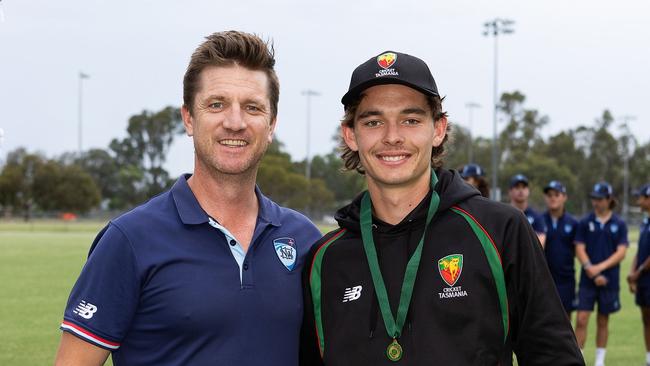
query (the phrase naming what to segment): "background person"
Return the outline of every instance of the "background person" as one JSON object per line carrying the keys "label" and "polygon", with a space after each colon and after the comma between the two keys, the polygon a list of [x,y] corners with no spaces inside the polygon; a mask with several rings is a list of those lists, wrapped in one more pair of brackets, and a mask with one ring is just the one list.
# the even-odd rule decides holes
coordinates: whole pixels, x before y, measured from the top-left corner
{"label": "background person", "polygon": [[528,178],[522,174],[515,174],[510,181],[509,192],[510,204],[523,212],[536,234],[542,247],[544,247],[546,238],[546,226],[542,217],[542,216],[529,206],[529,199],[530,191]]}
{"label": "background person", "polygon": [[620,263],[624,258],[628,244],[627,227],[624,221],[612,212],[616,205],[611,185],[605,182],[601,182],[594,185],[593,190],[590,194],[592,204],[594,211],[582,219],[579,224],[575,239],[576,247],[576,255],[582,265],[578,294],[576,325],[576,337],[582,350],[586,341],[587,329],[589,318],[596,302],[598,303],[595,366],[604,366],[608,336],[608,327],[609,315],[620,310],[619,289],[619,281]]}
{"label": "background person", "polygon": [[485,173],[482,167],[477,164],[471,163],[461,167],[460,174],[463,179],[468,183],[478,189],[482,196],[488,198],[490,197],[490,193],[489,184],[485,177]]}
{"label": "background person", "polygon": [[275,71],[273,49],[257,36],[241,32],[230,31],[212,34],[194,51],[184,78],[183,122],[187,133],[193,139],[195,151],[194,173],[181,176],[172,188],[111,222],[100,232],[92,245],[88,259],[70,295],[61,327],[63,333],[56,361],[57,365],[102,365],[111,352],[114,365],[296,365],[298,361],[298,339],[302,315],[300,270],[311,244],[322,235],[306,217],[294,211],[280,207],[262,194],[255,184],[259,163],[271,141],[276,124],[279,84]]}
{"label": "background person", "polygon": [[561,300],[567,314],[569,318],[575,307],[576,293],[575,264],[574,266],[575,250],[574,241],[578,224],[577,220],[565,210],[565,206],[567,199],[567,194],[565,186],[557,180],[551,180],[544,189],[544,197],[547,209],[543,216],[547,230],[545,249],[546,259]]}
{"label": "background person", "polygon": [[640,233],[637,253],[633,259],[629,274],[627,278],[630,290],[635,294],[635,303],[640,307],[643,325],[643,331],[646,349],[646,365],[650,366],[650,271],[650,184],[646,184],[638,189],[635,193],[637,199],[637,203],[645,215],[640,227]]}

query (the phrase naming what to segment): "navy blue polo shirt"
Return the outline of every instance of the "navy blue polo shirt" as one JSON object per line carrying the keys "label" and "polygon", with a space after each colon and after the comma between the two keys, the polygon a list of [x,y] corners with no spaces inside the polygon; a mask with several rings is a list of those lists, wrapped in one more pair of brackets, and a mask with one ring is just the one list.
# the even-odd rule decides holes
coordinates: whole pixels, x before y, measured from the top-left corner
{"label": "navy blue polo shirt", "polygon": [[554,221],[548,211],[543,214],[543,218],[547,229],[545,247],[545,252],[548,265],[555,282],[558,286],[570,284],[575,285],[575,271],[574,264],[575,248],[574,241],[578,225],[578,221],[571,215],[565,212],[561,217]]}
{"label": "navy blue polo shirt", "polygon": [[530,207],[527,207],[524,211],[524,215],[526,216],[534,231],[539,234],[542,234],[546,233],[547,229],[542,216]]}
{"label": "navy blue polo shirt", "polygon": [[224,233],[213,224],[189,188],[186,175],[180,178],[170,190],[112,221],[99,234],[93,244],[87,261],[70,295],[61,328],[86,341],[112,351],[114,365],[298,365],[299,338],[303,309],[301,285],[301,269],[310,247],[321,235],[317,228],[304,216],[292,210],[280,207],[266,197],[256,188],[259,210],[253,237],[240,269]]}
{"label": "navy blue polo shirt", "polygon": [[[591,263],[596,264],[605,260],[611,256],[616,250],[619,245],[628,245],[628,231],[625,222],[614,213],[606,223],[600,223],[596,218],[593,212],[580,220],[575,239],[575,243],[584,243],[586,247],[586,251],[590,259]],[[601,272],[608,280],[607,288],[612,289],[619,289],[619,280],[620,264]],[[581,276],[580,286],[593,284],[593,280],[588,278],[582,269]]]}
{"label": "navy blue polo shirt", "polygon": [[[637,260],[637,269],[650,255],[650,217],[645,217],[640,227],[640,233],[638,245]],[[639,285],[646,287],[650,287],[650,277],[649,272],[646,271],[640,276],[639,281]]]}

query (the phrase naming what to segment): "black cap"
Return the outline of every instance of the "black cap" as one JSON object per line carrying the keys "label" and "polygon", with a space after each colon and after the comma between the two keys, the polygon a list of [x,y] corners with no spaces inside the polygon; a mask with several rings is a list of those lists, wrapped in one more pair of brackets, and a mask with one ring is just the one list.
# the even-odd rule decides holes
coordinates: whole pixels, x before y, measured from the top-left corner
{"label": "black cap", "polygon": [[517,174],[513,176],[510,181],[510,188],[512,188],[516,186],[517,184],[522,183],[528,186],[529,184],[528,178],[525,175],[521,174]]}
{"label": "black cap", "polygon": [[419,91],[426,95],[435,96],[439,96],[436,84],[432,75],[428,67],[425,62],[418,58],[407,54],[391,51],[385,51],[379,55],[370,59],[359,66],[355,69],[352,75],[348,92],[344,95],[341,101],[345,108],[350,104],[366,89],[372,86],[386,84],[401,84],[410,87]]}
{"label": "black cap", "polygon": [[594,198],[598,199],[607,198],[611,197],[613,194],[613,189],[611,185],[609,183],[605,182],[600,182],[595,184],[591,193],[590,194],[590,198]]}
{"label": "black cap", "polygon": [[560,193],[566,194],[566,189],[564,185],[559,181],[555,180],[553,180],[548,183],[546,187],[544,187],[543,192],[546,193],[550,190],[554,190]]}

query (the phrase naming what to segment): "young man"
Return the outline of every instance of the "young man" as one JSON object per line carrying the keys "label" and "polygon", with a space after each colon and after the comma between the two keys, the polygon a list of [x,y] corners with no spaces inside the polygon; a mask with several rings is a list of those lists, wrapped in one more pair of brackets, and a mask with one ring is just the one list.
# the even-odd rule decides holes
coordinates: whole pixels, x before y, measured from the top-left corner
{"label": "young man", "polygon": [[471,163],[464,166],[463,167],[460,172],[461,177],[468,183],[478,189],[483,197],[489,198],[490,194],[489,184],[485,178],[485,173],[481,166],[477,164]]}
{"label": "young man", "polygon": [[64,332],[56,361],[56,365],[102,365],[111,351],[114,365],[297,365],[302,306],[300,271],[311,244],[321,236],[316,227],[304,216],[276,204],[264,196],[255,184],[259,162],[271,142],[276,123],[279,84],[274,68],[273,49],[258,37],[247,33],[230,31],[212,34],[193,54],[184,78],[184,101],[182,115],[187,134],[193,138],[195,151],[194,174],[182,176],[170,190],[112,221],[99,234],[92,245],[88,259],[70,295],[61,328]]}
{"label": "young man", "polygon": [[547,211],[542,215],[547,229],[545,252],[548,265],[559,295],[568,317],[575,308],[575,295],[576,285],[574,264],[575,250],[574,242],[578,221],[566,211],[565,206],[567,195],[565,186],[557,180],[551,180],[544,189],[544,195]]}
{"label": "young man", "polygon": [[576,255],[582,265],[581,277],[579,285],[576,324],[576,335],[580,348],[583,349],[586,339],[589,318],[596,302],[598,303],[596,342],[596,366],[604,365],[608,335],[608,325],[609,315],[620,310],[619,291],[619,281],[620,263],[624,258],[628,244],[627,229],[625,222],[613,213],[616,203],[613,197],[613,189],[607,182],[600,182],[595,185],[590,195],[594,211],[580,221],[575,239],[576,249]]}
{"label": "young man", "polygon": [[646,184],[638,189],[635,193],[637,199],[637,203],[645,214],[639,233],[638,251],[633,260],[627,280],[631,292],[635,293],[635,301],[641,310],[644,332],[644,337],[646,349],[646,365],[650,366],[650,277],[649,273],[650,269],[650,184]]}
{"label": "young man", "polygon": [[510,204],[524,213],[529,222],[536,234],[542,247],[545,246],[547,228],[541,215],[531,208],[528,201],[530,193],[528,178],[522,174],[516,174],[511,178],[510,183],[509,190]]}
{"label": "young man", "polygon": [[310,263],[304,270],[306,302],[301,364],[337,366],[352,365],[425,365],[512,365],[512,351],[517,354],[520,365],[583,365],[583,360],[548,271],[542,250],[523,215],[510,207],[484,198],[454,171],[441,168],[448,124],[434,80],[426,64],[416,57],[388,50],[362,64],[353,71],[349,90],[342,99],[346,114],[341,124],[345,167],[365,173],[368,189],[336,214],[340,228],[326,235],[312,249]]}

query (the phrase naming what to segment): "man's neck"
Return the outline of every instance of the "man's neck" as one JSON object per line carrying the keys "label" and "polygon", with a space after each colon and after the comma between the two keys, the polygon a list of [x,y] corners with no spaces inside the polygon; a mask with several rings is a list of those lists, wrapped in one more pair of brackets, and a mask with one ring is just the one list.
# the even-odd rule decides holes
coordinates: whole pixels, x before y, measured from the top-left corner
{"label": "man's neck", "polygon": [[612,215],[612,211],[610,210],[606,210],[602,212],[595,212],[595,215],[597,219],[599,222],[604,224],[605,223],[610,219]]}
{"label": "man's neck", "polygon": [[556,209],[549,209],[549,214],[552,218],[557,219],[561,218],[564,213],[564,208],[560,208]]}
{"label": "man's neck", "polygon": [[421,179],[414,184],[407,186],[391,187],[384,185],[377,184],[371,180],[368,180],[368,189],[372,202],[375,216],[388,224],[395,225],[399,223],[425,198],[429,191],[430,187],[430,175]]}
{"label": "man's neck", "polygon": [[208,214],[230,230],[232,226],[251,218],[256,219],[258,211],[258,201],[255,192],[255,174],[230,175],[226,174],[209,173],[204,169],[195,166],[195,173],[188,179],[188,184],[198,201],[200,205]]}

